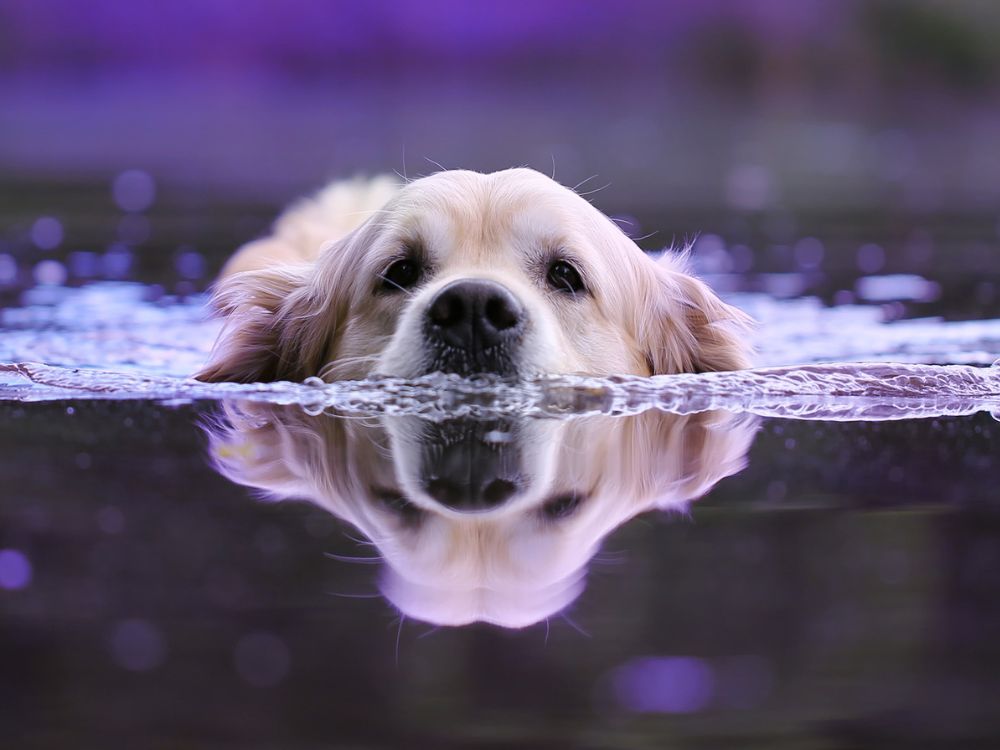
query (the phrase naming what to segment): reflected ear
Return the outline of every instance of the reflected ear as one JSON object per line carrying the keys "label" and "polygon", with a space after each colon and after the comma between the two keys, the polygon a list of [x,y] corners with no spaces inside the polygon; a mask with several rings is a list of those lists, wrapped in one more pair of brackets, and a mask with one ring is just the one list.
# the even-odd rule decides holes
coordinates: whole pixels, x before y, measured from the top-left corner
{"label": "reflected ear", "polygon": [[269,405],[235,402],[231,403],[223,402],[222,411],[205,419],[201,424],[209,443],[209,457],[215,470],[230,481],[254,489],[263,498],[277,500],[294,497],[308,498],[313,488],[286,458],[289,442],[285,436],[276,417],[276,408]]}
{"label": "reflected ear", "polygon": [[326,337],[318,338],[309,332],[310,314],[316,306],[310,299],[308,281],[312,265],[296,266],[281,266],[237,273],[223,279],[215,292],[212,304],[226,319],[209,361],[195,377],[199,380],[210,382],[229,381],[245,383],[281,380],[300,380],[317,373]]}
{"label": "reflected ear", "polygon": [[689,275],[682,260],[667,254],[656,262],[657,282],[653,300],[648,307],[654,312],[640,340],[646,341],[648,363],[652,374],[692,373],[745,369],[751,365],[753,320],[744,312],[724,302],[703,282]]}

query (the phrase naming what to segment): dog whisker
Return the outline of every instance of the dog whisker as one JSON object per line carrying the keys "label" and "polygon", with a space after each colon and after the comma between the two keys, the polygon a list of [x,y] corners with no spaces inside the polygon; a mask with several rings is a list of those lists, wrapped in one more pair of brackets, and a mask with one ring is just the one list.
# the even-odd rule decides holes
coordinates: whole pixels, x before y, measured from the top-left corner
{"label": "dog whisker", "polygon": [[597,188],[587,191],[580,193],[579,191],[577,194],[582,197],[583,197],[597,193],[611,186],[613,184],[610,182]]}
{"label": "dog whisker", "polygon": [[410,290],[402,286],[388,278],[384,274],[380,274],[378,278],[389,284],[405,294],[410,297],[414,296],[414,293]]}
{"label": "dog whisker", "polygon": [[377,592],[365,594],[357,593],[348,593],[332,591],[328,591],[327,594],[334,597],[359,600],[379,599],[383,596]]}
{"label": "dog whisker", "polygon": [[442,171],[448,171],[445,167],[438,162],[430,158],[431,157],[424,156],[425,160],[429,162],[433,165],[437,167]]}
{"label": "dog whisker", "polygon": [[579,634],[587,638],[591,638],[593,636],[577,623],[566,613],[560,613],[560,618]]}
{"label": "dog whisker", "polygon": [[385,561],[381,556],[365,557],[344,555],[333,553],[324,553],[325,557],[342,562],[357,564],[379,564]]}

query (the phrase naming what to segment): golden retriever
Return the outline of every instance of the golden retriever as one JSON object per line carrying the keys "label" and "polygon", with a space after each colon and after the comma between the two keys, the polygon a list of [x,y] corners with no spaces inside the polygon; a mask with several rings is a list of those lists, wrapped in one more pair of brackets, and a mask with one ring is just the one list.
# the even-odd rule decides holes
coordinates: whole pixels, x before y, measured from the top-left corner
{"label": "golden retriever", "polygon": [[201,380],[246,382],[302,379],[349,380],[375,375],[412,377],[434,372],[530,377],[549,374],[642,375],[739,369],[748,366],[748,316],[721,301],[706,285],[689,274],[682,254],[667,252],[655,259],[644,253],[610,220],[580,196],[538,172],[523,167],[489,174],[448,170],[401,185],[389,177],[336,183],[281,215],[271,235],[242,247],[225,267],[215,295],[215,306],[227,319],[210,361],[197,376]]}
{"label": "golden retriever", "polygon": [[503,417],[432,422],[417,417],[339,418],[325,414],[311,416],[298,407],[231,402],[224,417],[209,426],[210,449],[215,468],[232,481],[260,490],[267,497],[309,499],[354,526],[375,544],[383,561],[380,591],[407,617],[437,624],[458,625],[481,621],[514,628],[536,623],[566,608],[582,592],[587,565],[605,536],[632,517],[651,509],[682,509],[723,478],[740,470],[757,428],[756,418],[719,412],[678,415],[652,410],[632,417],[589,416],[563,420]]}

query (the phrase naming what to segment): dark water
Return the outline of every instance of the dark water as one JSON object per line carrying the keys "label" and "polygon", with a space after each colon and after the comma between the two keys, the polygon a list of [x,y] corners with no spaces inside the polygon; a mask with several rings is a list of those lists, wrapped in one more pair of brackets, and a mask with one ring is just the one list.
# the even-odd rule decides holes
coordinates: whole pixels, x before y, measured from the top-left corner
{"label": "dark water", "polygon": [[[158,254],[140,243],[48,253],[23,249],[12,229],[6,254],[0,361],[45,363],[0,372],[0,735],[4,747],[302,747],[720,748],[995,747],[1000,739],[1000,462],[1000,370],[989,367],[1000,350],[992,283],[973,263],[947,269],[953,280],[887,278],[908,264],[889,244],[879,273],[841,267],[781,267],[779,250],[756,272],[733,276],[744,256],[730,244],[703,247],[704,269],[762,322],[761,367],[748,374],[647,380],[464,385],[455,381],[198,389],[184,378],[204,358],[215,331],[198,295],[223,256],[224,237]],[[812,265],[817,252],[793,246],[788,252]]]}

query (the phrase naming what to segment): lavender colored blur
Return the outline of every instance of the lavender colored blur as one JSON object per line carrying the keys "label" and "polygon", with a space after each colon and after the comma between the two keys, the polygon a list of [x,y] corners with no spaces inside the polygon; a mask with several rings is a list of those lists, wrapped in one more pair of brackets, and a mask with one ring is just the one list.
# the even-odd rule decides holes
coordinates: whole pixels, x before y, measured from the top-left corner
{"label": "lavender colored blur", "polygon": [[475,4],[453,1],[356,3],[307,0],[280,3],[185,0],[168,4],[10,0],[0,7],[0,170],[10,178],[108,179],[137,169],[164,185],[284,200],[331,177],[359,171],[422,173],[444,166],[489,169],[527,163],[571,184],[599,173],[605,202],[630,213],[666,206],[705,208],[722,204],[737,212],[873,206],[916,212],[995,205],[1000,196],[1000,153],[991,144],[1000,112],[997,92],[999,7],[973,2],[807,0],[796,3],[762,0],[648,3],[644,1]]}

